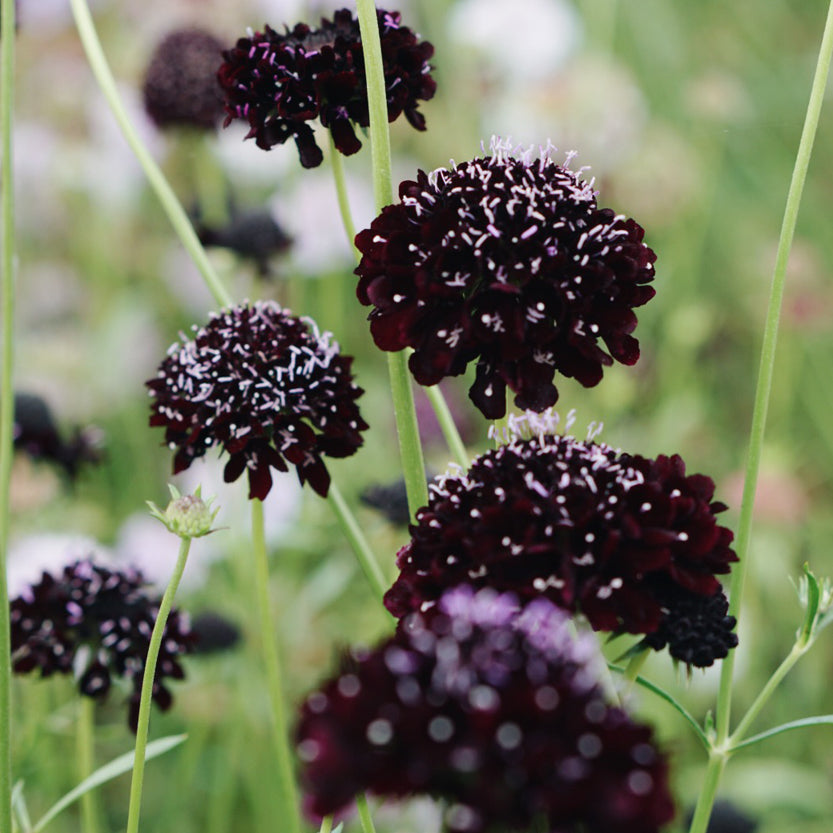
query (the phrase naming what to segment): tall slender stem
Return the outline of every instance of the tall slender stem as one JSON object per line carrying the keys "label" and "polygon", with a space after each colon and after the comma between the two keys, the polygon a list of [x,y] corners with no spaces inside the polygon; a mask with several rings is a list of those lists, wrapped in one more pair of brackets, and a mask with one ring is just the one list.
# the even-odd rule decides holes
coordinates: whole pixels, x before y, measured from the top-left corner
{"label": "tall slender stem", "polygon": [[[803,190],[819,119],[833,51],[833,1],[829,7],[803,128],[786,203],[779,240],[763,339],[760,364],[753,411],[748,456],[738,529],[736,548],[739,561],[732,575],[729,614],[737,617],[740,612],[747,568],[754,502],[761,458],[768,405],[772,386],[779,321],[784,290],[787,266]],[[729,735],[732,679],[734,666],[734,652],[730,652],[722,665],[716,716],[717,738],[719,743],[725,740]]]}
{"label": "tall slender stem", "polygon": [[381,599],[384,595],[388,584],[357,521],[336,484],[331,482],[328,495],[329,502],[338,519],[344,533],[351,545],[362,569],[375,594]]}
{"label": "tall slender stem", "polygon": [[276,777],[278,790],[285,808],[285,822],[280,826],[291,833],[300,833],[302,828],[283,700],[283,687],[276,628],[272,620],[269,590],[269,572],[264,530],[263,503],[257,499],[251,499],[252,533],[255,567],[255,588],[264,661],[272,713],[277,767]]}
{"label": "tall slender stem", "polygon": [[360,819],[363,833],[375,833],[375,827],[369,809],[368,803],[365,794],[361,793],[356,796],[355,801]]}
{"label": "tall slender stem", "polygon": [[[779,321],[785,283],[787,265],[803,190],[821,110],[833,49],[833,0],[830,2],[804,123],[785,208],[780,235],[765,326],[753,412],[746,471],[736,546],[739,561],[732,575],[729,613],[737,617],[740,613],[748,561],[754,502],[762,453],[767,411],[772,385]],[[704,782],[690,827],[690,833],[704,833],[707,828],[719,781],[726,763],[730,726],[734,652],[723,660],[716,710],[716,741],[708,762]]]}
{"label": "tall slender stem", "polygon": [[143,674],[136,738],[134,766],[132,775],[127,827],[127,833],[138,833],[144,770],[153,686],[158,658],[167,620],[186,564],[191,542],[191,538],[182,538],[180,545],[177,561],[171,578],[163,596],[151,636]]}
{"label": "tall slender stem", "polygon": [[[357,5],[367,80],[370,124],[370,136],[374,192],[377,212],[393,202],[391,155],[386,91],[377,14],[373,0],[358,0]],[[413,516],[418,508],[426,504],[428,497],[424,463],[405,351],[388,354],[388,366],[410,514]]]}
{"label": "tall slender stem", "polygon": [[358,255],[355,243],[356,232],[351,212],[342,157],[335,144],[331,131],[327,131],[329,137],[330,151],[330,161],[332,168],[336,190],[338,205],[343,227],[354,255]]}
{"label": "tall slender stem", "polygon": [[[78,766],[79,782],[84,780],[92,774],[95,768],[95,699],[83,695],[79,700],[79,712],[77,726],[76,758]],[[96,790],[90,790],[81,797],[82,833],[99,833],[99,813],[98,794]]]}
{"label": "tall slender stem", "polygon": [[145,173],[172,225],[201,274],[218,305],[227,307],[232,305],[232,300],[211,263],[186,213],[161,170],[140,138],[129,118],[120,98],[116,84],[100,43],[86,0],[70,0],[75,23],[90,66],[102,92],[127,141]]}
{"label": "tall slender stem", "polygon": [[0,209],[2,213],[2,270],[0,296],[2,300],[2,346],[0,392],[0,830],[11,830],[12,819],[11,804],[12,779],[11,764],[11,682],[10,625],[7,578],[7,558],[10,512],[10,486],[13,449],[14,392],[13,383],[14,337],[14,284],[15,240],[12,147],[15,50],[15,0],[0,0],[0,140]]}

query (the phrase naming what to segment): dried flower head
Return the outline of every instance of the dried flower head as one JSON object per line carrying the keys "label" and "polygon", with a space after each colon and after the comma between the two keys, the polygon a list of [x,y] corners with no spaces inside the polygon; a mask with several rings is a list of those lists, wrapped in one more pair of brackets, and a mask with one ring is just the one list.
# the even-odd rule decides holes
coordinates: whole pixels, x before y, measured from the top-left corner
{"label": "dried flower head", "polygon": [[297,318],[272,301],[237,306],[213,315],[207,326],[195,329],[194,337],[172,345],[155,378],[146,383],[153,398],[150,425],[165,427],[165,440],[175,452],[173,473],[182,471],[216,444],[229,454],[223,477],[230,483],[247,471],[250,497],[264,499],[272,486],[271,468],[287,472],[289,462],[295,466],[301,483],[308,482],[319,495],[326,496],[331,480],[322,457],[350,457],[362,444],[361,432],[368,427],[360,415],[356,401],[363,390],[354,384],[350,369],[353,358],[341,355],[329,332],[321,334],[312,320]]}
{"label": "dried flower head", "polygon": [[[40,581],[10,603],[12,664],[14,672],[23,673],[39,670],[44,678],[54,673],[75,674],[81,694],[102,699],[109,691],[113,678],[122,678],[133,686],[129,702],[128,724],[136,731],[143,674],[151,635],[159,608],[159,600],[149,597],[144,590],[144,579],[139,571],[114,571],[84,559],[66,566],[57,577],[44,572]],[[192,650],[194,642],[186,616],[173,610],[166,623],[153,686],[153,700],[163,711],[170,707],[173,698],[165,683],[166,678],[181,679],[185,676],[178,657]]]}
{"label": "dried flower head", "polygon": [[544,820],[548,829],[574,833],[646,833],[657,830],[674,815],[667,784],[667,763],[653,745],[650,728],[633,723],[622,710],[608,706],[594,675],[595,648],[588,636],[572,638],[566,614],[544,599],[533,600],[522,612],[513,596],[462,587],[445,594],[438,607],[425,614],[412,614],[394,636],[370,651],[349,658],[343,671],[305,701],[297,734],[308,810],[316,817],[339,812],[362,790],[393,797],[427,794],[447,801],[446,826],[455,833],[528,830],[535,820]]}
{"label": "dried flower head", "polygon": [[[447,588],[464,582],[514,592],[521,600],[544,596],[562,608],[584,614],[594,629],[617,633],[654,634],[652,647],[661,648],[668,641],[673,656],[698,666],[709,665],[736,644],[731,616],[696,614],[690,610],[716,597],[725,600],[716,575],[728,573],[736,556],[730,547],[733,532],[717,523],[715,515],[727,507],[713,500],[714,482],[702,474],[687,475],[680,456],[649,458],[621,453],[602,443],[542,432],[524,439],[519,432],[523,422],[512,420],[516,431],[510,442],[477,458],[468,471],[437,478],[431,487],[428,506],[418,511],[411,541],[398,554],[399,577],[384,598],[387,608],[397,617],[432,606]],[[691,636],[702,650],[687,642],[682,622],[692,614],[700,623]]]}
{"label": "dried flower head", "polygon": [[171,32],[160,41],[153,53],[145,75],[143,91],[145,109],[151,119],[159,128],[180,127],[192,127],[204,130],[211,130],[217,127],[223,115],[223,95],[217,79],[217,71],[221,63],[224,44],[211,34],[199,28],[186,28]]}
{"label": "dried flower head", "polygon": [[598,206],[592,184],[553,160],[548,146],[536,161],[529,152],[514,156],[507,144],[493,140],[491,155],[428,174],[420,170],[416,181],[404,181],[399,188],[400,203],[389,206],[355,240],[363,258],[355,271],[360,277],[357,292],[360,303],[374,306],[369,317],[374,342],[383,350],[415,349],[408,363],[418,383],[432,386],[445,377],[462,374],[470,362],[476,361],[476,377],[469,396],[487,418],[504,416],[506,385],[513,391],[518,408],[542,411],[556,402],[559,394],[553,382],[556,371],[590,388],[601,380],[604,366],[616,360],[630,366],[639,359],[638,341],[631,335],[637,322],[633,309],[653,298],[654,252],[643,243],[643,229],[634,221]]}
{"label": "dried flower head", "polygon": [[[266,25],[265,30],[240,39],[234,48],[224,52],[225,63],[221,66],[218,77],[226,97],[226,125],[236,118],[246,120],[251,128],[246,138],[254,137],[258,146],[266,150],[293,137],[298,148],[302,165],[307,168],[318,166],[324,158],[309,123],[317,118],[331,132],[335,146],[345,156],[357,152],[361,146],[353,125],[368,127],[369,119],[364,56],[358,21],[348,9],[335,12],[332,22],[324,17],[318,30],[301,23],[281,35]],[[388,118],[391,123],[403,113],[411,125],[419,130],[425,130],[425,119],[418,109],[419,101],[432,98],[436,88],[428,63],[434,49],[429,42],[420,42],[410,29],[401,25],[401,14],[377,9],[387,98]]]}

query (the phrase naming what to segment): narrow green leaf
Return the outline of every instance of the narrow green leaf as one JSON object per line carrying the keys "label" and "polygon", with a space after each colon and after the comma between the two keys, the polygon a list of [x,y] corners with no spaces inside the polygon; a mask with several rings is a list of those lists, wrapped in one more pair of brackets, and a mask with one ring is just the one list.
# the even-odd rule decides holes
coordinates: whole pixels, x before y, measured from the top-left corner
{"label": "narrow green leaf", "polygon": [[758,743],[780,734],[797,729],[813,726],[822,725],[833,725],[833,715],[822,715],[797,720],[786,723],[751,737],[733,746],[730,751],[733,753],[739,750]]}
{"label": "narrow green leaf", "polygon": [[805,643],[809,642],[813,635],[816,623],[816,618],[818,613],[820,598],[819,583],[809,568],[809,566],[806,562],[803,567],[807,590],[805,619],[800,633],[799,640]]}
{"label": "narrow green leaf", "polygon": [[[711,743],[703,729],[691,714],[669,693],[660,687],[640,676],[636,676],[635,683],[650,691],[668,703],[680,713],[690,726],[707,751],[711,751]],[[624,675],[627,670],[623,667],[608,663],[608,666],[611,671]]]}
{"label": "narrow green leaf", "polygon": [[[59,800],[35,825],[32,829],[32,833],[38,833],[61,812],[89,791],[121,775],[132,770],[134,759],[134,750],[116,758],[98,769]],[[146,761],[157,757],[176,747],[186,739],[187,735],[183,734],[165,737],[148,744],[146,754]]]}
{"label": "narrow green leaf", "polygon": [[19,826],[22,833],[32,833],[32,825],[23,793],[24,782],[21,780],[14,785],[11,795],[11,805],[13,816],[13,821],[16,821]]}

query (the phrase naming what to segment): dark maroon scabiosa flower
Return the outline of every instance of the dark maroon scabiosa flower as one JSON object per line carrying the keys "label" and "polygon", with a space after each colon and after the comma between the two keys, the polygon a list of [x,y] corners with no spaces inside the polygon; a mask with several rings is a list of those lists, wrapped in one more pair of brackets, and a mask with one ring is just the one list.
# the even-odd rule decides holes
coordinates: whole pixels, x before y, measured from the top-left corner
{"label": "dark maroon scabiosa flower", "polygon": [[308,812],[318,817],[342,811],[363,789],[390,798],[426,794],[447,801],[446,827],[455,833],[529,830],[535,820],[544,819],[549,830],[590,833],[645,833],[656,831],[674,815],[667,784],[667,763],[652,743],[651,732],[605,702],[593,665],[598,659],[590,634],[574,639],[568,631],[568,616],[542,597],[521,610],[512,595],[461,587],[446,594],[434,610],[411,615],[395,635],[369,652],[349,657],[342,672],[309,697],[303,706],[297,736]]}
{"label": "dark maroon scabiosa flower", "polygon": [[553,161],[549,146],[536,161],[529,152],[514,157],[507,145],[493,140],[491,155],[447,169],[418,173],[416,181],[404,181],[399,188],[400,203],[389,206],[355,239],[362,256],[358,269],[358,300],[374,307],[368,318],[376,346],[389,351],[414,348],[408,364],[418,383],[432,386],[445,377],[462,374],[470,362],[476,361],[476,377],[469,396],[487,418],[504,416],[507,384],[519,408],[542,412],[559,398],[553,381],[556,371],[588,387],[596,385],[613,359],[630,366],[639,359],[638,341],[631,335],[637,322],[633,309],[653,298],[654,252],[643,243],[643,230],[636,222],[597,205],[594,189],[575,172]]}
{"label": "dark maroon scabiosa flower", "polygon": [[[343,9],[335,13],[332,21],[323,18],[318,30],[301,23],[282,35],[265,25],[265,30],[240,39],[234,48],[224,52],[225,60],[217,75],[226,97],[226,126],[236,118],[246,120],[251,128],[246,138],[254,137],[258,146],[267,150],[292,138],[296,142],[303,167],[317,167],[324,157],[315,140],[310,122],[318,118],[323,126],[331,131],[335,147],[345,155],[357,152],[361,146],[353,125],[368,127],[369,119],[364,58],[358,21],[349,10]],[[429,42],[420,42],[410,29],[401,25],[401,14],[377,9],[387,97],[388,119],[392,122],[403,113],[411,125],[419,130],[425,130],[425,119],[418,109],[419,101],[433,98],[436,85],[430,74],[429,60],[434,52]]]}
{"label": "dark maroon scabiosa flower", "polygon": [[[40,581],[10,603],[12,664],[14,672],[23,673],[39,670],[43,678],[55,673],[76,674],[80,692],[86,696],[102,698],[108,693],[114,678],[122,678],[132,685],[128,717],[130,728],[136,729],[144,668],[152,631],[159,609],[159,600],[148,596],[144,589],[144,579],[139,571],[113,571],[84,559],[68,565],[57,577],[45,572]],[[167,620],[154,680],[153,699],[163,711],[171,706],[172,696],[165,683],[166,678],[182,679],[185,674],[178,658],[192,650],[194,641],[186,616],[174,610]]]}
{"label": "dark maroon scabiosa flower", "polygon": [[[595,630],[654,635],[651,647],[660,648],[668,642],[674,657],[698,666],[709,665],[735,644],[734,619],[708,606],[725,600],[716,575],[728,573],[736,556],[730,547],[732,532],[718,524],[715,515],[727,507],[713,500],[714,482],[702,474],[687,475],[680,456],[649,458],[621,453],[604,444],[546,432],[547,418],[528,416],[535,430],[525,440],[521,435],[525,420],[511,420],[515,433],[510,442],[477,458],[467,472],[438,478],[430,488],[429,505],[418,512],[411,541],[398,554],[399,577],[384,598],[387,608],[397,617],[432,606],[447,588],[464,582],[516,593],[522,600],[543,596],[567,610],[583,613]],[[685,636],[685,622],[697,620],[696,649]]]}
{"label": "dark maroon scabiosa flower", "polygon": [[224,113],[222,92],[217,79],[217,70],[221,63],[224,44],[211,34],[199,28],[186,28],[171,32],[159,42],[153,53],[145,75],[143,90],[145,109],[152,121],[160,128],[191,127],[203,130],[216,129]]}
{"label": "dark maroon scabiosa flower", "polygon": [[51,409],[45,400],[34,394],[16,393],[14,397],[14,418],[13,435],[15,448],[23,451],[36,460],[44,460],[55,464],[62,469],[71,481],[76,477],[81,466],[88,463],[98,463],[101,459],[101,435],[99,430],[93,427],[76,429],[67,442],[61,437]]}
{"label": "dark maroon scabiosa flower", "polygon": [[195,330],[194,337],[172,345],[155,378],[146,383],[153,398],[150,425],[165,427],[165,440],[175,451],[173,473],[182,471],[217,444],[230,455],[223,476],[230,483],[247,471],[250,497],[264,499],[272,486],[271,468],[287,472],[289,462],[295,466],[301,483],[308,482],[319,495],[326,496],[331,480],[322,456],[338,458],[350,456],[362,445],[361,431],[368,429],[355,402],[363,391],[352,382],[351,357],[341,355],[329,332],[321,334],[312,320],[295,317],[272,301],[239,306],[213,315],[207,326]]}

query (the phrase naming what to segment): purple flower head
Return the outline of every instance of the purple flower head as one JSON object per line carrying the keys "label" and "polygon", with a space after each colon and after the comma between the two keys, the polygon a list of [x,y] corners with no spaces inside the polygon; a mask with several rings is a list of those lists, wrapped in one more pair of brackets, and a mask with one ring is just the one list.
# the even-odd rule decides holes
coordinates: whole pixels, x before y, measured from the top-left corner
{"label": "purple flower head", "polygon": [[[226,97],[226,126],[236,118],[246,120],[251,128],[246,138],[254,137],[258,146],[266,150],[293,137],[298,148],[302,165],[308,168],[318,166],[324,158],[309,123],[318,118],[323,126],[331,131],[335,147],[346,156],[356,152],[362,147],[353,126],[368,127],[369,120],[364,57],[358,21],[349,10],[343,9],[335,13],[332,21],[323,18],[318,30],[301,23],[282,35],[265,25],[265,30],[240,39],[234,48],[223,53],[225,60],[217,75]],[[410,29],[401,25],[401,14],[377,9],[387,98],[388,119],[392,122],[403,112],[411,125],[419,130],[425,130],[425,119],[418,109],[419,101],[433,98],[436,85],[430,74],[429,60],[434,52],[429,42],[420,42]]]}
{"label": "purple flower head", "polygon": [[[12,664],[14,672],[23,673],[39,670],[43,678],[55,673],[75,673],[81,694],[102,699],[111,687],[113,678],[122,678],[132,685],[128,717],[130,728],[136,729],[144,668],[151,635],[159,609],[159,600],[149,597],[143,589],[145,582],[139,571],[114,571],[81,559],[69,565],[57,576],[44,572],[40,581],[10,603]],[[153,685],[153,700],[163,711],[170,707],[173,698],[165,683],[166,678],[181,679],[185,676],[178,657],[192,650],[195,641],[186,616],[173,609],[166,623]]]}
{"label": "purple flower head", "polygon": [[289,462],[295,466],[301,483],[307,482],[322,497],[328,493],[330,477],[322,457],[350,457],[362,444],[361,431],[368,429],[355,403],[363,390],[354,384],[350,370],[353,358],[341,355],[329,333],[320,334],[313,321],[295,317],[274,302],[257,302],[232,308],[213,315],[207,326],[195,330],[194,339],[172,345],[155,378],[146,383],[153,398],[150,425],[165,427],[165,440],[175,452],[173,473],[182,471],[216,444],[230,455],[223,474],[227,483],[248,472],[250,498],[264,499],[272,487],[271,468],[287,472]]}
{"label": "purple flower head", "polygon": [[643,230],[636,222],[597,205],[593,187],[572,170],[553,161],[549,146],[536,161],[529,152],[514,157],[508,145],[493,140],[491,155],[428,174],[420,170],[416,181],[404,181],[399,188],[400,203],[389,206],[355,240],[363,258],[355,271],[360,277],[357,292],[360,302],[371,307],[370,328],[377,347],[392,352],[411,346],[410,368],[418,383],[431,386],[447,376],[462,375],[469,363],[476,361],[476,378],[468,395],[485,416],[497,419],[505,414],[506,385],[514,392],[517,407],[541,412],[555,403],[559,394],[552,380],[557,372],[591,388],[602,379],[603,367],[617,361],[630,366],[639,359],[638,341],[631,335],[637,322],[633,309],[653,298],[654,252],[643,243]]}
{"label": "purple flower head", "polygon": [[[725,597],[716,576],[727,573],[736,556],[730,547],[733,532],[717,524],[716,515],[727,507],[713,500],[714,484],[706,475],[687,475],[681,457],[661,455],[655,459],[621,453],[602,443],[543,432],[522,438],[523,420],[512,420],[515,431],[510,442],[477,458],[468,471],[437,478],[431,487],[428,506],[418,511],[410,542],[398,554],[399,577],[385,596],[385,605],[397,618],[432,607],[448,588],[463,583],[513,592],[523,601],[543,596],[566,610],[583,613],[595,630],[649,635],[648,645],[659,650],[668,643],[671,656],[693,665],[707,666],[737,644],[734,618],[726,616]],[[531,427],[540,429],[546,419],[531,414]]]}
{"label": "purple flower head", "polygon": [[653,833],[674,815],[668,790],[666,761],[653,745],[650,729],[633,722],[623,711],[609,706],[594,678],[586,644],[572,642],[565,614],[543,598],[521,611],[516,597],[486,589],[456,588],[427,614],[412,613],[395,635],[372,650],[349,657],[342,672],[305,700],[297,732],[307,809],[314,817],[341,812],[361,790],[396,798],[426,794],[447,802],[446,828],[454,833],[527,830],[539,818],[563,833]]}
{"label": "purple flower head", "polygon": [[217,70],[222,60],[223,44],[211,34],[199,28],[186,28],[171,32],[160,41],[153,53],[143,82],[143,93],[145,109],[152,121],[161,129],[173,127],[191,127],[203,130],[216,129],[223,115],[223,95],[217,80]]}

